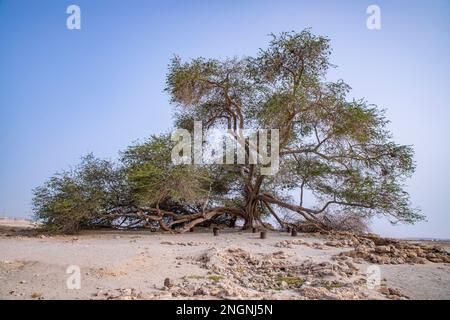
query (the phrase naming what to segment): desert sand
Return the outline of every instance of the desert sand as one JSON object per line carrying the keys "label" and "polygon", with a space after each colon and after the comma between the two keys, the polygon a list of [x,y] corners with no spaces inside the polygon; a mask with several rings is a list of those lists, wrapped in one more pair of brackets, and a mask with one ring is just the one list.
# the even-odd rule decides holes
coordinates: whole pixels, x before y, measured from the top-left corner
{"label": "desert sand", "polygon": [[[35,233],[33,224],[27,222],[2,219],[0,223],[0,299],[450,299],[450,264],[427,261],[423,263],[377,264],[342,254],[354,250],[351,246],[329,245],[331,240],[321,234],[303,234],[293,237],[284,232],[269,232],[266,239],[260,239],[257,232],[234,230],[221,230],[220,236],[213,236],[212,230],[206,228],[183,234],[171,234],[146,231],[87,231],[71,236],[43,236]],[[69,288],[67,283],[73,272],[70,265],[80,269],[80,288]],[[380,282],[370,283],[373,266],[379,270]],[[450,244],[443,241],[442,245],[448,252]]]}

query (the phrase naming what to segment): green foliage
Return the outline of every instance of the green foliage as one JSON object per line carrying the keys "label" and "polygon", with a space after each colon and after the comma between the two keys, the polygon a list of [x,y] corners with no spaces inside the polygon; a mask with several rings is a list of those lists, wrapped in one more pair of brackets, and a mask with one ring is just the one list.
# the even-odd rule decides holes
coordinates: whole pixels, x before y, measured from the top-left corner
{"label": "green foliage", "polygon": [[171,160],[171,152],[174,145],[167,134],[160,136],[153,136],[149,140],[142,144],[137,144],[128,148],[123,154],[122,159],[133,194],[141,205],[150,206],[154,206],[159,203],[169,200],[182,203],[195,203],[200,201],[206,197],[209,187],[211,183],[207,171],[200,167],[189,165],[174,165]]}
{"label": "green foliage", "polygon": [[219,275],[209,275],[208,278],[209,279],[216,283],[221,281],[223,278],[223,276]]}
{"label": "green foliage", "polygon": [[284,281],[288,286],[301,287],[305,282],[305,280],[299,277],[285,276],[279,275],[276,280],[278,285],[282,285]]}
{"label": "green foliage", "polygon": [[36,218],[43,221],[46,230],[53,232],[71,233],[77,231],[82,228],[95,224],[96,221],[101,219],[107,208],[117,201],[117,199],[124,196],[124,191],[121,187],[118,177],[118,173],[110,162],[97,159],[90,155],[83,157],[81,162],[77,167],[70,171],[65,171],[54,176],[47,181],[43,186],[39,187],[34,190],[33,206]]}

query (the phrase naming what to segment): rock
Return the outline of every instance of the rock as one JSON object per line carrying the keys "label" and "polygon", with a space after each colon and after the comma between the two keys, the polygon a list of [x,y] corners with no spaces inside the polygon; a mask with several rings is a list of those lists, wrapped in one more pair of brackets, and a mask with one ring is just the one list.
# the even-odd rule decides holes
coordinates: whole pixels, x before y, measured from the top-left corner
{"label": "rock", "polygon": [[425,264],[429,261],[428,260],[422,257],[418,257],[414,259],[414,262],[418,264]]}
{"label": "rock", "polygon": [[407,296],[402,293],[397,289],[386,287],[383,286],[379,288],[378,291],[386,296],[391,299],[401,299],[408,298]]}
{"label": "rock", "polygon": [[345,263],[350,269],[354,270],[358,270],[358,269],[355,265],[355,264],[350,261],[345,261]]}
{"label": "rock", "polygon": [[365,245],[372,249],[374,249],[376,246],[374,242],[375,241],[373,241],[369,239],[366,239],[363,241],[364,245]]}
{"label": "rock", "polygon": [[379,256],[378,257],[378,263],[381,264],[387,264],[391,263],[395,261],[399,261],[399,259],[395,260],[396,259],[392,259],[387,255],[381,255]]}
{"label": "rock", "polygon": [[359,264],[363,264],[364,262],[365,261],[361,258],[355,258],[354,261],[354,263]]}
{"label": "rock", "polygon": [[[275,244],[276,247],[287,248],[293,248],[293,245],[304,245],[310,247],[312,246],[307,242],[301,239],[294,239],[292,240],[284,240],[279,242]],[[320,244],[314,244],[320,246],[322,245]]]}
{"label": "rock", "polygon": [[277,251],[272,254],[273,257],[277,259],[287,259],[288,257],[288,256],[285,252],[281,251]]}
{"label": "rock", "polygon": [[[210,248],[199,257],[189,257],[192,264],[198,264],[207,271],[206,276],[193,280],[186,277],[175,286],[170,278],[166,278],[162,291],[175,297],[184,297],[234,299],[304,299],[308,297],[294,292],[305,288],[318,287],[320,291],[327,283],[331,283],[329,289],[323,288],[324,293],[328,296],[332,288],[332,294],[329,298],[342,298],[353,299],[362,297],[361,292],[358,288],[365,284],[356,284],[358,271],[352,262],[352,258],[341,255],[333,258],[337,263],[326,261],[318,264],[312,260],[306,260],[301,263],[290,261],[289,256],[285,251],[279,251],[268,253],[251,253],[238,248],[221,249],[215,248]],[[212,275],[221,277],[220,282],[215,282],[210,279]],[[150,293],[155,298],[162,298],[156,293]]]}
{"label": "rock", "polygon": [[31,294],[31,298],[34,299],[36,299],[41,300],[43,297],[42,293],[35,292]]}
{"label": "rock", "polygon": [[169,278],[165,278],[164,282],[164,286],[168,288],[169,288],[173,287],[175,283],[174,282],[173,280]]}
{"label": "rock", "polygon": [[341,245],[341,243],[337,241],[333,240],[334,241],[329,241],[325,242],[325,245],[335,247],[340,247]]}
{"label": "rock", "polygon": [[126,288],[121,290],[122,294],[128,296],[132,295],[133,291],[131,288]]}
{"label": "rock", "polygon": [[318,266],[324,268],[332,268],[333,266],[334,265],[330,262],[327,261],[320,263],[319,262]]}
{"label": "rock", "polygon": [[[368,239],[367,236],[351,236],[352,242],[358,244],[354,250],[340,253],[341,256],[346,256],[354,258],[357,264],[363,260],[373,263],[384,264],[420,264],[428,262],[441,263],[450,261],[450,254],[444,248],[436,246],[432,247],[426,244],[416,243],[411,243],[407,241],[402,241],[385,238],[374,238]],[[339,241],[342,247],[349,241],[339,238]]]}
{"label": "rock", "polygon": [[197,288],[193,294],[196,295],[210,295],[210,292],[208,288],[206,287],[201,287]]}
{"label": "rock", "polygon": [[389,246],[376,246],[375,249],[376,252],[379,253],[388,253],[392,250],[391,249]]}
{"label": "rock", "polygon": [[319,271],[319,275],[322,276],[328,276],[333,277],[337,276],[337,273],[331,269],[327,269]]}
{"label": "rock", "polygon": [[390,295],[404,296],[403,295],[399,290],[393,288],[389,288],[389,291]]}
{"label": "rock", "polygon": [[372,250],[372,249],[364,245],[360,245],[356,247],[355,250],[357,254],[367,254],[373,251]]}
{"label": "rock", "polygon": [[164,293],[158,294],[158,297],[161,299],[171,299],[173,296],[171,292],[168,292]]}

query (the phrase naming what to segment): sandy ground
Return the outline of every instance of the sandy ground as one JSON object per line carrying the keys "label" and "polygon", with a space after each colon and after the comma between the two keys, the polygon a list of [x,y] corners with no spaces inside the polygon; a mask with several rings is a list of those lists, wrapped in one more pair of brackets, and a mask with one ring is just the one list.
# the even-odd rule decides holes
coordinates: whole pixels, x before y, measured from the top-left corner
{"label": "sandy ground", "polygon": [[[207,265],[200,263],[201,257],[210,252],[222,253],[229,249],[250,253],[260,257],[282,253],[285,260],[294,266],[307,261],[318,263],[333,261],[332,257],[350,248],[340,248],[321,246],[326,240],[319,237],[301,233],[296,239],[302,239],[308,244],[317,244],[320,248],[307,245],[296,245],[289,248],[281,248],[275,245],[281,241],[293,239],[286,233],[271,232],[267,235],[267,239],[261,240],[258,234],[237,231],[223,231],[216,237],[207,229],[180,235],[133,231],[86,232],[75,236],[60,236],[48,237],[35,235],[31,224],[24,222],[0,220],[0,299],[102,299],[118,297],[129,297],[148,298],[157,298],[166,299],[175,298],[164,285],[166,277],[175,284],[197,279],[214,279],[208,283],[212,286],[226,280],[211,278],[217,272],[212,272]],[[379,265],[383,286],[396,289],[410,299],[450,299],[450,263],[428,263],[424,264]],[[68,289],[67,280],[72,275],[67,273],[67,268],[74,265],[80,267],[80,289]],[[370,288],[358,281],[361,294],[357,298],[374,299],[384,299],[378,287]],[[302,292],[286,289],[289,295],[283,296],[284,290],[277,290],[268,298],[301,298]],[[369,263],[355,264],[358,269],[357,274],[364,279]],[[207,296],[192,296],[192,298],[212,298]],[[336,296],[324,295],[323,298],[332,298]],[[440,243],[450,249],[449,243]],[[239,294],[233,296],[240,298]]]}

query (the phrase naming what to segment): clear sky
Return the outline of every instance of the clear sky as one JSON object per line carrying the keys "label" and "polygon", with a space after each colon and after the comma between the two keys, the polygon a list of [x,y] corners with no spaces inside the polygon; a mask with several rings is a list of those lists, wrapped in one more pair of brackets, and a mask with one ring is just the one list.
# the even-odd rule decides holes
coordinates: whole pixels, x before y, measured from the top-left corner
{"label": "clear sky", "polygon": [[[313,32],[330,37],[333,49],[332,62],[339,67],[330,73],[330,80],[343,79],[353,87],[352,96],[365,98],[370,102],[386,108],[395,139],[398,143],[415,145],[417,172],[408,183],[414,206],[420,207],[428,217],[428,221],[412,226],[393,226],[378,220],[373,225],[374,231],[388,236],[450,237],[450,171],[449,167],[450,109],[450,4],[449,0],[419,1],[302,1],[226,0],[182,1],[92,0],[0,0],[0,215],[23,217],[30,216],[31,190],[42,183],[54,173],[77,163],[81,155],[91,152],[100,157],[116,159],[119,151],[135,140],[168,130],[172,126],[171,109],[167,95],[163,92],[167,66],[174,53],[186,58],[201,56],[215,58],[250,55],[268,44],[268,34],[311,27]],[[67,30],[66,25],[66,9],[71,3],[81,7],[81,30]],[[375,4],[381,8],[381,30],[370,30],[366,28],[367,6]]]}

